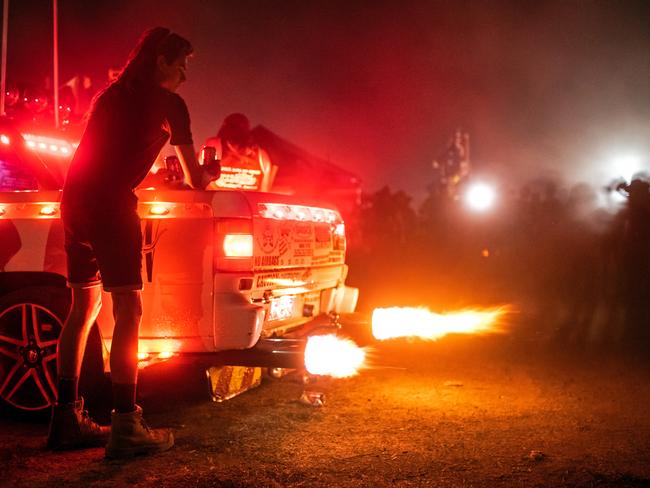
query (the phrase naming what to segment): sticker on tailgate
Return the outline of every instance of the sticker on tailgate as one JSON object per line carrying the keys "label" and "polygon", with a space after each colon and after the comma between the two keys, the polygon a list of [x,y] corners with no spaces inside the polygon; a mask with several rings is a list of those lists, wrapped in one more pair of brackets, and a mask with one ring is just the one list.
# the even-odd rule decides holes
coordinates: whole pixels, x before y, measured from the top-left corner
{"label": "sticker on tailgate", "polygon": [[333,249],[332,225],[324,222],[294,221],[256,218],[254,222],[254,268],[303,267],[310,267],[316,265],[331,264],[343,261],[343,255]]}

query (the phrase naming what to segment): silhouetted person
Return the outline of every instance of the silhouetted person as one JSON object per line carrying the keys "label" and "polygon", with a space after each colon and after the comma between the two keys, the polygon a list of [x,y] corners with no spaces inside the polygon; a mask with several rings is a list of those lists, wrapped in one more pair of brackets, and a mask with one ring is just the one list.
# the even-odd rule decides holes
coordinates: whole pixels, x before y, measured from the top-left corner
{"label": "silhouetted person", "polygon": [[626,333],[630,334],[630,339],[635,341],[648,338],[650,325],[650,183],[639,178],[635,178],[627,187],[628,199],[625,211],[625,219],[622,242],[622,298],[624,303],[626,320]]}
{"label": "silhouetted person", "polygon": [[58,398],[53,410],[47,444],[53,449],[63,449],[105,445],[109,430],[94,423],[83,409],[83,401],[78,396],[78,383],[83,355],[90,329],[101,308],[101,288],[111,293],[115,326],[112,339],[110,359],[113,400],[112,424],[106,452],[106,457],[123,457],[166,450],[174,444],[170,430],[148,428],[144,423],[141,409],[135,404],[139,328],[142,315],[142,235],[134,190],[149,171],[158,154],[168,140],[176,148],[187,182],[193,187],[203,188],[210,178],[198,164],[190,130],[190,117],[184,100],[175,92],[185,80],[186,62],[193,49],[187,40],[165,28],[157,27],[144,33],[118,77],[94,100],[87,126],[71,164],[63,192],[61,205],[68,269],[68,283],[72,291],[72,308],[62,330],[58,348]]}
{"label": "silhouetted person", "polygon": [[270,191],[271,184],[274,176],[270,159],[266,151],[253,141],[249,119],[242,113],[232,113],[225,118],[216,136],[206,139],[204,146],[213,146],[216,151],[216,158],[221,161],[221,177],[210,184],[207,189],[237,189],[263,191]]}

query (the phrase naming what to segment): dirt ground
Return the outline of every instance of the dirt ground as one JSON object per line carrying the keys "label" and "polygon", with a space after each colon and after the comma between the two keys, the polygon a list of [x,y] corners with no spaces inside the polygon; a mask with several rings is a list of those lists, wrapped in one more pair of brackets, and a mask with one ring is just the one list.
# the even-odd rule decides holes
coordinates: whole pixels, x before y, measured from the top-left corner
{"label": "dirt ground", "polygon": [[541,347],[533,340],[504,336],[496,337],[451,337],[432,343],[400,341],[377,345],[370,354],[374,367],[353,378],[321,382],[327,401],[322,408],[307,407],[297,401],[303,387],[297,376],[266,380],[260,387],[225,403],[214,403],[207,397],[201,373],[170,368],[163,374],[142,381],[143,404],[151,425],[173,427],[177,439],[175,447],[168,453],[126,461],[105,461],[102,448],[56,454],[43,449],[46,425],[6,419],[0,420],[0,486],[175,486],[294,486],[650,486],[650,369],[640,354],[563,351],[561,347]]}

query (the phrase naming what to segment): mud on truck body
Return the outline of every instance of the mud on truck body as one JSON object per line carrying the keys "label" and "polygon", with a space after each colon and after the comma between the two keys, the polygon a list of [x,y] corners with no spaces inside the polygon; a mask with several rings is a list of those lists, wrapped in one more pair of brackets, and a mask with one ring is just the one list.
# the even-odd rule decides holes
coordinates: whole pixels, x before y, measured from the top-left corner
{"label": "mud on truck body", "polygon": [[[355,311],[358,290],[345,286],[345,226],[338,211],[333,207],[280,194],[237,191],[208,191],[166,188],[139,188],[137,192],[143,235],[143,314],[139,343],[139,360],[142,368],[164,360],[193,357],[220,365],[259,367],[290,367],[296,363],[295,348],[301,349],[297,338],[320,326],[328,328],[337,314]],[[67,287],[63,232],[59,206],[63,178],[75,144],[57,134],[46,136],[26,132],[5,118],[0,125],[0,399],[20,410],[44,410],[54,402],[56,383],[56,344],[70,305],[70,293]],[[107,372],[113,322],[110,294],[102,293],[103,305],[85,355],[100,358],[103,372]]]}

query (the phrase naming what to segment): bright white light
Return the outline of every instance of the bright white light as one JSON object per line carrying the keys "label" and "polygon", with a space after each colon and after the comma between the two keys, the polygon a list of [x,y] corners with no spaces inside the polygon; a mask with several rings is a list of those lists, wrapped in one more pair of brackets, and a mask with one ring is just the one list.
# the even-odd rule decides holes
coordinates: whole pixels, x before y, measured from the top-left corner
{"label": "bright white light", "polygon": [[465,195],[465,199],[468,206],[472,209],[481,212],[487,210],[493,206],[496,196],[494,188],[484,183],[475,183],[469,187]]}
{"label": "bright white light", "polygon": [[39,213],[44,216],[52,216],[57,213],[57,209],[55,206],[47,205],[42,207]]}
{"label": "bright white light", "polygon": [[634,174],[642,170],[642,162],[640,156],[633,154],[627,154],[616,157],[612,162],[612,166],[615,176],[624,178],[628,182],[630,182]]}
{"label": "bright white light", "polygon": [[5,145],[9,145],[10,144],[10,140],[9,137],[3,134],[1,135],[0,136],[0,142]]}
{"label": "bright white light", "polygon": [[223,249],[226,257],[253,257],[253,236],[250,234],[227,234],[224,239]]}
{"label": "bright white light", "polygon": [[317,207],[310,207],[299,205],[287,205],[275,203],[258,203],[258,211],[262,217],[280,220],[293,220],[304,221],[321,222],[326,221],[330,223],[340,222],[340,216],[337,212]]}
{"label": "bright white light", "polygon": [[169,214],[170,210],[167,206],[161,205],[152,205],[149,211],[150,214],[160,216]]}

